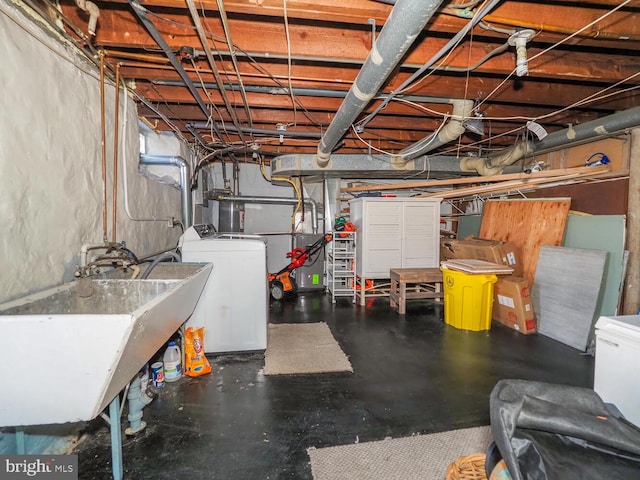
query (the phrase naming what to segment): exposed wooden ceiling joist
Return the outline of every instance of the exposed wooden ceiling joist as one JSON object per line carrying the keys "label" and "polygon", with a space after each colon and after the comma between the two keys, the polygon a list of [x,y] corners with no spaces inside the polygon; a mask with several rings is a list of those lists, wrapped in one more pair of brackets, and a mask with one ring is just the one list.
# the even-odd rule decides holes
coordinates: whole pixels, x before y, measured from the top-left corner
{"label": "exposed wooden ceiling joist", "polygon": [[[484,137],[465,133],[456,143],[479,145],[471,148],[501,148],[510,146],[524,132],[527,119],[534,119],[550,132],[640,105],[640,52],[636,45],[640,38],[640,0],[591,0],[580,2],[520,1],[504,0],[436,66],[447,67],[430,71],[405,92],[416,102],[394,101],[369,121],[360,141],[351,129],[336,152],[367,151],[369,141],[392,153],[436,130],[452,113],[452,105],[429,99],[473,99],[487,126]],[[373,0],[318,0],[314,2],[291,0],[224,0],[227,24],[219,14],[217,0],[202,0],[196,5],[234,115],[242,125],[268,130],[285,123],[290,129],[321,135],[333,118],[389,16],[393,6]],[[161,118],[162,114],[190,139],[188,125],[205,123],[209,120],[164,53],[126,0],[98,3],[100,14],[96,36],[90,40],[95,50],[106,50],[108,65],[122,64],[121,72],[128,85],[149,102],[141,106],[139,112],[162,129],[172,128]],[[182,64],[199,97],[208,106],[212,121],[222,125],[234,118],[226,108],[185,1],[147,0],[141,2],[157,31]],[[480,2],[461,13],[456,0],[435,14],[400,64],[391,74],[379,94],[389,95],[468,23],[468,18]],[[247,135],[244,141],[262,143],[267,153],[315,153],[318,140],[287,138],[274,144],[263,135]],[[516,56],[514,46],[499,49],[516,29],[533,29],[534,38],[528,43],[529,73],[522,78],[514,74]],[[71,0],[62,0],[59,11],[76,28],[86,32],[87,15]],[[380,101],[374,98],[354,124],[373,111]],[[210,138],[214,141],[238,142],[237,133],[225,132],[226,139]],[[66,29],[83,47],[85,39]],[[233,39],[233,52],[227,44],[225,34]],[[276,93],[266,93],[264,88],[274,88]],[[246,89],[244,106],[241,85]]]}

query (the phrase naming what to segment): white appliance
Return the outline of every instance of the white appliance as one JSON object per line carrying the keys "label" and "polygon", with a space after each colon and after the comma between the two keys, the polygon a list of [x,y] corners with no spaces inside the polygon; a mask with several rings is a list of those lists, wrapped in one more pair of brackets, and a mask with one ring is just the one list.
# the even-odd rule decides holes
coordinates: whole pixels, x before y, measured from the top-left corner
{"label": "white appliance", "polygon": [[212,225],[196,225],[187,229],[179,241],[183,262],[207,262],[213,264],[213,268],[192,316],[187,322],[186,327],[205,327],[205,353],[217,353],[265,350],[267,337],[268,297],[266,246],[263,240],[217,236]]}
{"label": "white appliance", "polygon": [[636,315],[622,316],[600,317],[596,324],[596,344],[594,389],[606,403],[613,403],[627,419],[639,427],[640,425],[640,316]]}

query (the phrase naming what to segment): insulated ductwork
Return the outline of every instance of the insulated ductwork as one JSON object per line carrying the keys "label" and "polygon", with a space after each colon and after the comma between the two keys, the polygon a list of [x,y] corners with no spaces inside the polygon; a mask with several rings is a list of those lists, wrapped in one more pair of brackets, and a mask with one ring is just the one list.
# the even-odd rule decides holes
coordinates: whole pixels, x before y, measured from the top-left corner
{"label": "insulated ductwork", "polygon": [[90,1],[86,0],[76,0],[76,5],[81,9],[89,14],[88,29],[88,33],[94,37],[97,25],[97,21],[100,14],[99,10],[96,4]]}
{"label": "insulated ductwork", "polygon": [[542,140],[535,142],[519,142],[514,146],[490,155],[486,158],[466,158],[461,160],[460,169],[464,172],[476,172],[482,175],[500,174],[505,167],[512,165],[527,155],[540,153],[544,151],[549,151],[589,140],[593,140],[606,137],[614,134],[640,125],[640,106],[620,112],[595,120],[550,134]]}
{"label": "insulated ductwork", "polygon": [[514,146],[501,151],[496,154],[489,157],[469,157],[461,159],[460,164],[460,170],[463,172],[474,172],[484,176],[501,174],[504,168],[515,163],[526,155],[532,152],[532,145],[528,142],[524,141],[516,144]]}
{"label": "insulated ductwork", "polygon": [[470,117],[475,103],[471,100],[452,100],[453,108],[451,119],[438,131],[433,133],[404,149],[398,153],[399,161],[408,161],[440,147],[459,138],[465,132],[465,128],[463,122],[466,118]]}
{"label": "insulated ductwork", "polygon": [[176,166],[180,168],[180,184],[181,198],[182,222],[185,230],[192,225],[192,200],[190,186],[190,166],[182,157],[176,156],[146,155],[141,154],[139,158],[140,164],[145,165]]}
{"label": "insulated ductwork", "polygon": [[387,78],[409,49],[430,19],[444,1],[440,0],[398,0],[391,12],[364,64],[341,106],[322,138],[317,150],[317,165],[322,168],[328,165],[332,151],[350,127],[354,121],[378,92]]}

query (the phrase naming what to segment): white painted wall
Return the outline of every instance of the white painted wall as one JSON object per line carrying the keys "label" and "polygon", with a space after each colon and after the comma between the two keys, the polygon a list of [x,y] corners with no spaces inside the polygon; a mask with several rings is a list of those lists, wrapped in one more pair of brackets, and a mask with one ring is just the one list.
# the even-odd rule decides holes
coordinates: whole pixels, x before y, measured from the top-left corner
{"label": "white painted wall", "polygon": [[[97,69],[22,17],[22,13],[3,1],[0,5],[0,89],[0,248],[0,303],[72,279],[82,245],[99,243],[103,240],[100,111],[100,83]],[[166,219],[171,216],[180,219],[180,194],[176,188],[155,183],[138,174],[138,129],[136,107],[131,99],[125,101],[121,91],[120,122],[120,154],[117,241],[125,240],[129,249],[142,256],[176,245],[180,228],[168,229]],[[106,85],[107,147],[108,236],[111,240],[111,204],[114,121],[114,87]],[[125,214],[122,164],[126,165],[130,214],[136,218],[157,218],[163,221],[133,221]]]}

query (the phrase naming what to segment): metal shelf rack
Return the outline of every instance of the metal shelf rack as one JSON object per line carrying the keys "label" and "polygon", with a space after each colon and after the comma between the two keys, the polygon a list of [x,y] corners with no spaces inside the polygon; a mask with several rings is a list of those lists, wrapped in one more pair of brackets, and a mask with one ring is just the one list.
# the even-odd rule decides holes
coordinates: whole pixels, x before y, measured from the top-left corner
{"label": "metal shelf rack", "polygon": [[351,297],[352,302],[355,303],[356,297],[356,231],[351,231],[347,232],[341,231],[332,232],[333,239],[331,243],[327,245],[326,252],[326,260],[325,264],[327,284],[327,289],[332,297],[332,302],[335,303],[337,297]]}

